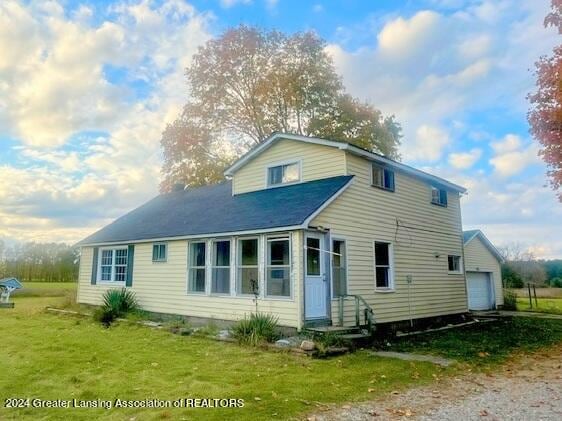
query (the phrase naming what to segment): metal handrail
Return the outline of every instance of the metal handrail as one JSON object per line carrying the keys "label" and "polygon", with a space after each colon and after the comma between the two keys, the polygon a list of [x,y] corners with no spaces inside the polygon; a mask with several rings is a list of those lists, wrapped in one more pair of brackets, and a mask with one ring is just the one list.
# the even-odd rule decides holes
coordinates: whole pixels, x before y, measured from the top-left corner
{"label": "metal handrail", "polygon": [[[339,297],[339,323],[342,327],[344,323],[344,300],[347,298],[354,298],[355,304],[355,323],[357,327],[366,326],[369,331],[372,332],[375,323],[374,316],[374,312],[371,306],[367,302],[361,295],[351,294],[345,294],[340,296]],[[361,325],[360,308],[361,303],[364,307],[364,325]]]}

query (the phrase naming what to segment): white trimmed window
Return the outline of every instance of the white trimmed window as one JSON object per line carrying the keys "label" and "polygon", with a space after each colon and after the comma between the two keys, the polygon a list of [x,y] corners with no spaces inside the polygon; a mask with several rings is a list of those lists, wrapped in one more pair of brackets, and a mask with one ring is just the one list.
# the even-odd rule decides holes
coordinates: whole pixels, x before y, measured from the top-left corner
{"label": "white trimmed window", "polygon": [[395,192],[395,185],[394,172],[389,169],[377,164],[372,164],[372,185],[379,188],[390,191]]}
{"label": "white trimmed window", "polygon": [[448,271],[451,273],[462,273],[461,257],[456,255],[448,255]]}
{"label": "white trimmed window", "polygon": [[128,249],[126,248],[101,249],[101,257],[99,263],[98,280],[101,282],[115,282],[122,283],[126,282],[128,258]]}
{"label": "white trimmed window", "polygon": [[301,177],[300,172],[300,162],[294,162],[285,164],[269,167],[267,171],[267,182],[268,186],[274,186],[292,183],[299,182]]}
{"label": "white trimmed window", "polygon": [[332,239],[332,279],[333,297],[343,296],[347,294],[347,266],[346,243],[344,240]]}
{"label": "white trimmed window", "polygon": [[266,295],[273,297],[291,297],[291,259],[290,254],[291,246],[289,237],[280,237],[278,238],[268,238],[266,249],[267,258],[266,271]]}
{"label": "white trimmed window", "polygon": [[188,292],[197,293],[205,293],[206,289],[206,243],[203,241],[199,242],[191,242],[189,245],[189,261],[188,284]]}
{"label": "white trimmed window", "polygon": [[155,262],[165,262],[167,259],[167,244],[165,243],[156,243],[158,244],[153,244],[153,250],[152,261]]}
{"label": "white trimmed window", "polygon": [[211,288],[211,293],[218,294],[230,294],[230,260],[231,240],[216,240],[212,242],[212,247]]}
{"label": "white trimmed window", "polygon": [[259,262],[258,257],[259,243],[258,238],[243,238],[238,240],[238,255],[237,262],[238,266],[237,271],[237,294],[242,295],[257,294],[259,291]]}
{"label": "white trimmed window", "polygon": [[446,207],[447,205],[447,190],[443,189],[433,186],[432,185],[431,190],[431,203],[437,205]]}
{"label": "white trimmed window", "polygon": [[376,241],[378,242],[374,242],[374,256],[375,278],[375,288],[381,290],[391,290],[394,288],[393,269],[393,255],[391,243]]}

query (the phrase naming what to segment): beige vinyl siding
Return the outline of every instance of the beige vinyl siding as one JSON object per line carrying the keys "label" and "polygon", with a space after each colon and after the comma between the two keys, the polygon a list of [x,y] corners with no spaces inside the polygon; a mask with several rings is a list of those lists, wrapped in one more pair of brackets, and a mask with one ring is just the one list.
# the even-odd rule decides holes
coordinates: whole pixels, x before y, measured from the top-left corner
{"label": "beige vinyl siding", "polygon": [[467,271],[486,272],[491,272],[494,285],[495,295],[496,301],[496,305],[503,305],[503,296],[501,272],[501,266],[497,259],[484,244],[478,236],[469,242],[464,248],[465,270]]}
{"label": "beige vinyl siding", "polygon": [[[187,293],[187,280],[188,242],[184,240],[168,241],[168,262],[152,262],[152,243],[139,243],[135,245],[133,277],[132,289],[135,293],[143,310],[154,312],[224,320],[237,320],[255,311],[256,307],[253,297],[195,295]],[[293,297],[289,299],[281,298],[277,299],[267,298],[258,300],[258,311],[273,314],[279,318],[279,325],[300,328],[301,277],[302,255],[297,245],[302,241],[300,232],[292,232],[292,289]],[[78,302],[97,305],[101,303],[103,292],[112,286],[105,284],[90,285],[93,252],[91,247],[83,247],[82,252],[79,281]],[[263,263],[263,252],[261,258]]]}
{"label": "beige vinyl siding", "polygon": [[[356,175],[351,186],[312,221],[311,226],[322,226],[330,229],[332,237],[343,238],[347,241],[348,265],[348,294],[360,294],[373,306],[376,322],[386,322],[465,312],[467,308],[465,279],[463,274],[448,274],[447,254],[462,255],[461,225],[459,197],[457,193],[448,192],[448,207],[432,206],[430,187],[427,183],[399,172],[395,173],[395,193],[370,186],[370,161],[348,154],[346,158],[348,173]],[[374,276],[374,240],[393,243],[395,292],[376,292]],[[348,300],[345,308],[346,324],[351,324],[354,319],[353,300]],[[332,300],[332,321],[338,321],[338,301]],[[407,275],[412,275],[413,282],[410,286],[407,282]]]}
{"label": "beige vinyl siding", "polygon": [[250,161],[236,172],[233,177],[233,195],[267,188],[267,167],[279,163],[286,163],[294,161],[301,161],[301,181],[308,181],[345,174],[345,152],[333,147],[312,144],[285,139],[276,142],[268,149]]}

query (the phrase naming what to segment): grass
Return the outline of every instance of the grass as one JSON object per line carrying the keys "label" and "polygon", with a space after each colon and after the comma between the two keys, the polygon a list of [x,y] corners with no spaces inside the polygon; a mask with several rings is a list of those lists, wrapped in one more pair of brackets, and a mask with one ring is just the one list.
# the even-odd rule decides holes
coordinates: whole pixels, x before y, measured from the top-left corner
{"label": "grass", "polygon": [[[132,419],[140,420],[205,418],[211,420],[229,418],[242,420],[298,418],[309,412],[319,410],[318,405],[362,401],[385,395],[392,391],[432,382],[435,377],[458,373],[467,366],[443,368],[427,363],[375,357],[366,351],[324,360],[313,359],[284,352],[274,352],[215,341],[203,337],[173,335],[164,330],[156,330],[130,323],[117,323],[107,330],[91,319],[50,314],[43,311],[46,306],[60,306],[68,297],[15,297],[16,309],[0,310],[4,330],[2,340],[2,369],[0,375],[0,419],[61,419],[86,420],[94,418],[113,420]],[[396,350],[439,354],[465,362],[469,367],[492,366],[505,360],[513,351],[533,350],[562,340],[562,321],[515,318],[512,322],[504,321],[453,331],[445,331],[400,341],[392,346]],[[244,399],[245,407],[233,409],[153,409],[131,408],[113,409],[33,408],[7,409],[2,407],[6,397],[53,399],[113,400],[117,398],[140,400],[155,398],[166,400],[185,398],[229,398]]]}
{"label": "grass", "polygon": [[[538,298],[562,298],[562,288],[536,288],[536,293]],[[521,298],[526,297],[528,298],[528,288],[523,288],[521,289],[512,289],[517,295],[517,296]],[[533,290],[531,294],[534,294]]]}
{"label": "grass", "polygon": [[538,306],[537,308],[534,297],[532,300],[532,309],[530,306],[528,298],[517,298],[517,309],[521,311],[527,311],[549,313],[562,315],[562,298],[537,298]]}
{"label": "grass", "polygon": [[503,362],[514,352],[521,351],[533,351],[562,341],[562,320],[537,319],[522,317],[515,317],[511,319],[503,319],[499,321],[473,325],[469,327],[425,334],[399,340],[390,347],[395,351],[420,352],[435,354],[465,362],[480,368],[489,368],[495,364]]}
{"label": "grass", "polygon": [[15,298],[16,306],[14,310],[1,310],[3,325],[10,327],[2,335],[2,369],[0,373],[0,397],[2,404],[7,396],[49,399],[136,399],[157,398],[161,399],[196,398],[239,398],[245,400],[245,407],[236,409],[79,409],[32,408],[10,409],[0,408],[0,419],[129,419],[148,420],[165,418],[250,419],[290,418],[317,409],[316,403],[333,404],[364,400],[410,386],[431,382],[433,378],[449,371],[426,363],[413,363],[392,359],[377,358],[365,351],[328,360],[317,360],[283,352],[273,352],[192,336],[185,337],[132,324],[118,323],[107,330],[88,318],[54,315],[41,310],[48,305],[58,305],[64,297]]}
{"label": "grass", "polygon": [[23,288],[12,293],[12,297],[60,297],[65,296],[70,293],[74,293],[77,288],[77,283],[73,282],[26,282],[21,284],[23,284]]}

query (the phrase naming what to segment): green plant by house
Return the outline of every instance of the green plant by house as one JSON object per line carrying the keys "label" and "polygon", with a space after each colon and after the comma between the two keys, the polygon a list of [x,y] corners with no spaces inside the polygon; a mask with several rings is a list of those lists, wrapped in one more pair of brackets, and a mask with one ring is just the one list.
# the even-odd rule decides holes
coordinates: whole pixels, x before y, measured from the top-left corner
{"label": "green plant by house", "polygon": [[239,343],[252,346],[256,346],[265,342],[273,342],[279,338],[280,336],[278,329],[278,318],[270,314],[256,313],[252,313],[249,318],[246,317],[235,324],[232,328],[233,336],[237,339]]}
{"label": "green plant by house", "polygon": [[215,322],[211,321],[210,322],[203,326],[197,328],[193,330],[193,334],[194,336],[205,337],[209,337],[216,336],[219,331],[219,328]]}
{"label": "green plant by house", "polygon": [[504,304],[503,308],[506,310],[513,310],[513,311],[517,310],[517,297],[516,293],[508,289],[504,289]]}
{"label": "green plant by house", "polygon": [[327,355],[329,348],[351,347],[351,342],[343,338],[336,333],[330,332],[316,335],[315,334],[313,338],[320,357]]}
{"label": "green plant by house", "polygon": [[135,292],[123,288],[121,289],[111,289],[106,291],[103,296],[103,305],[94,312],[94,319],[108,327],[116,318],[121,317],[139,310],[139,306],[134,293]]}

